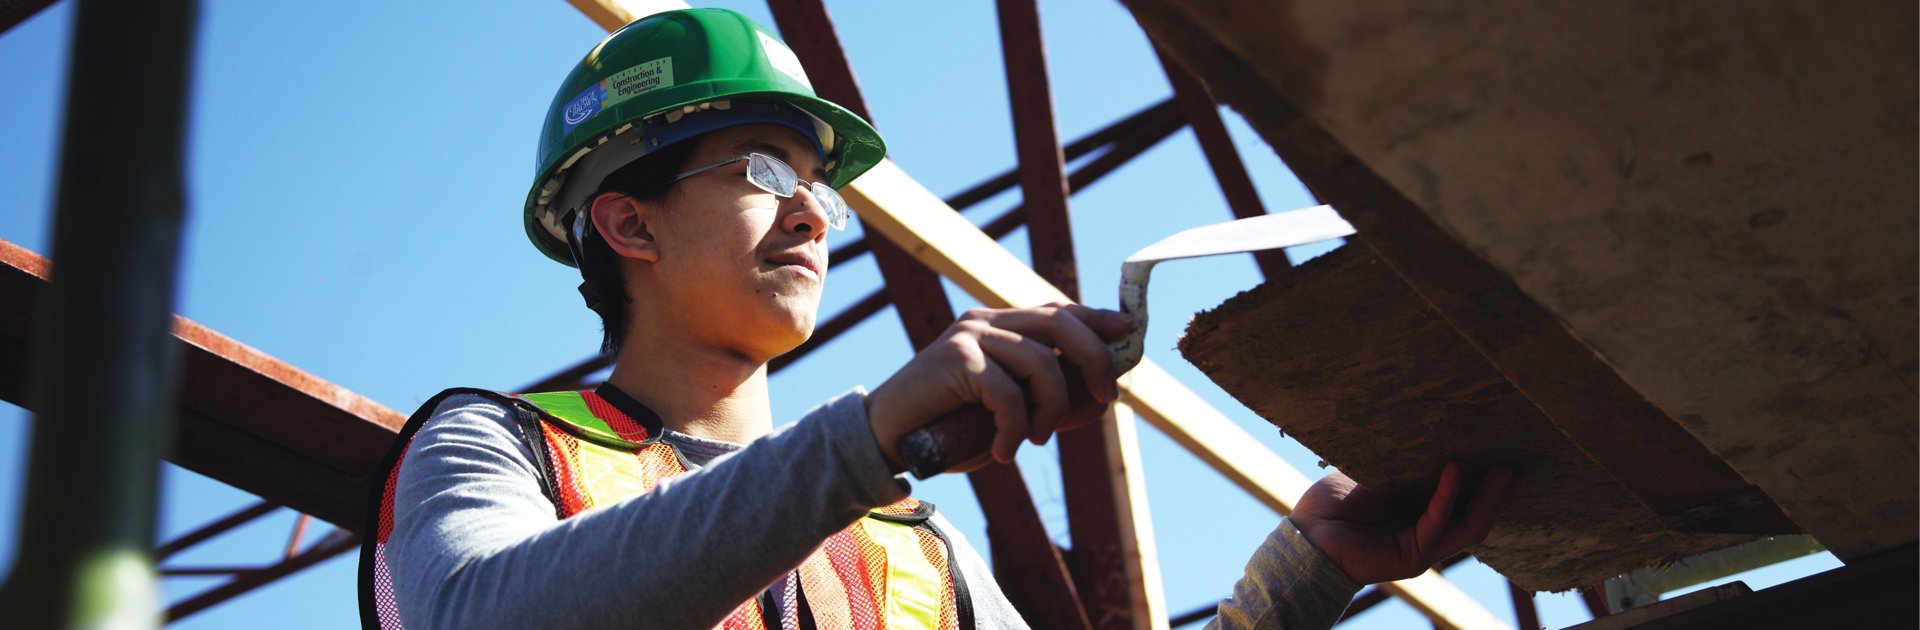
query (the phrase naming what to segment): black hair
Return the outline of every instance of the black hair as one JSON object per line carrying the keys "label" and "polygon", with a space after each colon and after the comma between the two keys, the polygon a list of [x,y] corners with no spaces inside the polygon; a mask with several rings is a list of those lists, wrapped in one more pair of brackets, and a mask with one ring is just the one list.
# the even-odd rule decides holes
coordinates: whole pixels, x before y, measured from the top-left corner
{"label": "black hair", "polygon": [[[603,327],[602,354],[617,356],[626,331],[632,297],[626,290],[620,257],[597,230],[590,233],[582,248],[584,260],[579,262],[583,280],[580,290],[587,303],[601,318]],[[640,201],[656,201],[665,197],[671,186],[673,177],[683,169],[699,144],[697,138],[679,142],[650,153],[615,170],[605,178],[574,220],[591,220],[583,214],[590,212],[592,200],[605,193],[619,193]]]}

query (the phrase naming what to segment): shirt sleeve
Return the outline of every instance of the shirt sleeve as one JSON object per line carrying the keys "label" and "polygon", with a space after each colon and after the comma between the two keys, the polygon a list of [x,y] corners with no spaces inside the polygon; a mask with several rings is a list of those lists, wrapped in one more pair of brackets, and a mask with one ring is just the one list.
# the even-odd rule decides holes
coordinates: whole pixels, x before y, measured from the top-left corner
{"label": "shirt sleeve", "polygon": [[396,519],[385,553],[402,619],[413,630],[515,628],[710,627],[802,561],[823,539],[857,520],[869,509],[905,498],[906,483],[889,472],[866,419],[861,393],[855,390],[811,411],[805,417],[699,469],[664,481],[650,493],[562,520],[540,488],[540,472],[510,409],[482,396],[450,396],[416,434],[403,460],[395,488]]}
{"label": "shirt sleeve", "polygon": [[1283,520],[1248,561],[1243,577],[1234,585],[1232,597],[1220,603],[1217,616],[1205,626],[1211,630],[1278,629],[1294,630],[1330,628],[1337,622],[1360,587],[1311,542],[1287,519]]}

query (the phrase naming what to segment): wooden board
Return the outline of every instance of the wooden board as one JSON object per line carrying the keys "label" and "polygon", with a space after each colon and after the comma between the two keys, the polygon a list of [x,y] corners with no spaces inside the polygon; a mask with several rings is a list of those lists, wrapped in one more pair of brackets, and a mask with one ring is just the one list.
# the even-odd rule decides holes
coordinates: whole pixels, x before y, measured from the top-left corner
{"label": "wooden board", "polygon": [[1744,535],[1674,533],[1567,438],[1460,337],[1366,245],[1354,243],[1316,259],[1194,318],[1179,346],[1184,355],[1224,389],[1330,463],[1367,486],[1418,495],[1427,493],[1442,464],[1458,459],[1478,468],[1504,461],[1518,466],[1526,478],[1524,489],[1505,519],[1474,555],[1527,589],[1562,590],[1748,540]]}

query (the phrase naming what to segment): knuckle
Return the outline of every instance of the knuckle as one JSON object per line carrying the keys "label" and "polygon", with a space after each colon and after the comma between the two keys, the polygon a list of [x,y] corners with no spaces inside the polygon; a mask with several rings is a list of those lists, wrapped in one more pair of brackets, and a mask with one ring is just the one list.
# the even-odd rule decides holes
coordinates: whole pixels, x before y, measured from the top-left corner
{"label": "knuckle", "polygon": [[976,342],[969,337],[957,335],[946,338],[941,345],[941,349],[947,354],[963,358],[967,357],[978,351]]}
{"label": "knuckle", "polygon": [[990,324],[978,319],[961,319],[953,324],[953,329],[958,332],[963,334],[977,337],[991,328]]}
{"label": "knuckle", "polygon": [[994,310],[983,307],[973,307],[964,312],[960,319],[962,321],[971,321],[982,320],[990,317],[994,314]]}

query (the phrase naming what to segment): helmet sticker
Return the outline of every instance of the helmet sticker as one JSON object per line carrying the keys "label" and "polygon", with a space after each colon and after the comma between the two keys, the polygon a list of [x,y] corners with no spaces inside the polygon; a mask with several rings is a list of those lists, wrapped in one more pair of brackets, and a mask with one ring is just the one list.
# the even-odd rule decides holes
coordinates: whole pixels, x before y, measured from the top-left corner
{"label": "helmet sticker", "polygon": [[674,85],[672,57],[663,57],[625,69],[589,86],[565,105],[561,111],[563,133],[570,133],[576,127],[606,109],[635,96]]}
{"label": "helmet sticker", "polygon": [[760,43],[770,66],[805,86],[810,90],[813,88],[800,62],[796,56],[786,45],[762,32],[757,32]]}

